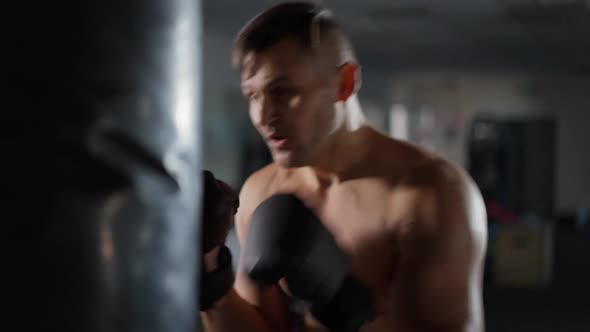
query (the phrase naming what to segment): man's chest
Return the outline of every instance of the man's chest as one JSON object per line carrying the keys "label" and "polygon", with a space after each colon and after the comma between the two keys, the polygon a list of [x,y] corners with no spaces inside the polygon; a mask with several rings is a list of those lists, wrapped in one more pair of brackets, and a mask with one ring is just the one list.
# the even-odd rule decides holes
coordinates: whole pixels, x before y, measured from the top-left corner
{"label": "man's chest", "polygon": [[[339,247],[348,253],[350,258],[350,270],[352,274],[372,290],[379,313],[378,326],[370,325],[367,331],[377,331],[392,330],[379,328],[379,324],[389,327],[391,323],[387,314],[390,310],[391,294],[392,283],[398,270],[398,261],[400,256],[398,239],[398,217],[401,221],[407,213],[393,205],[399,204],[393,191],[384,185],[371,181],[358,181],[345,185],[333,186],[320,190],[301,185],[288,188],[282,188],[281,191],[294,193],[312,209],[327,229],[334,237]],[[318,323],[309,315],[305,315],[308,327],[318,327]],[[288,292],[287,287],[283,284],[283,288]]]}
{"label": "man's chest", "polygon": [[303,186],[299,186],[291,190],[312,209],[335,239],[338,245],[349,254],[352,273],[366,283],[376,292],[384,292],[391,282],[399,254],[396,236],[397,230],[396,213],[392,213],[391,199],[391,191],[383,185],[369,181],[359,181],[344,185],[331,186],[320,191]]}

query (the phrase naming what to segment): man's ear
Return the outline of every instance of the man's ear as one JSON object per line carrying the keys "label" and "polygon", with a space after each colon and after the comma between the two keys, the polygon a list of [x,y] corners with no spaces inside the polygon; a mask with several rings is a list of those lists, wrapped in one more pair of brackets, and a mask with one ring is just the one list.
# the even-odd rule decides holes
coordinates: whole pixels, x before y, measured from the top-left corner
{"label": "man's ear", "polygon": [[360,89],[361,82],[361,78],[360,67],[357,63],[347,62],[339,67],[340,81],[340,86],[339,90],[338,101],[345,102],[354,94]]}

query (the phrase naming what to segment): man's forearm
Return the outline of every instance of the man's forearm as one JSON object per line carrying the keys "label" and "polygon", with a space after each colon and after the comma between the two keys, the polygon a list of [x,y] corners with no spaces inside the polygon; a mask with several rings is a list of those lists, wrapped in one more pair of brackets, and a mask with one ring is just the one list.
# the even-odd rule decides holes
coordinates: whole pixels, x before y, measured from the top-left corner
{"label": "man's forearm", "polygon": [[272,332],[277,331],[259,310],[240,297],[233,288],[231,291],[216,303],[210,309],[205,312],[200,313],[203,326],[206,332]]}

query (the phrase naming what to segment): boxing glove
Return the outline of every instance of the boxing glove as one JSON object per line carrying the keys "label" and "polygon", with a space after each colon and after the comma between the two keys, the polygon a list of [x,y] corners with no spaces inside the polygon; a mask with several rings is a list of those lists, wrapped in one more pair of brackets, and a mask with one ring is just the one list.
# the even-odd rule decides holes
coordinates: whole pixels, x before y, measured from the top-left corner
{"label": "boxing glove", "polygon": [[215,177],[211,171],[203,170],[203,203],[201,216],[202,224],[202,248],[201,248],[203,255],[218,246],[223,246],[227,236],[233,224],[233,217],[239,206],[239,200],[237,195],[229,185]]}
{"label": "boxing glove", "polygon": [[233,287],[234,276],[232,268],[232,259],[230,251],[224,244],[227,236],[233,224],[233,217],[239,206],[239,202],[237,194],[227,184],[220,180],[215,178],[212,172],[205,170],[203,173],[203,202],[201,218],[202,224],[202,228],[201,255],[208,253],[217,247],[221,247],[217,259],[217,269],[207,272],[203,265],[201,269],[200,286],[200,310],[207,310],[218,300],[226,294]]}
{"label": "boxing glove", "polygon": [[349,273],[349,256],[339,248],[333,237],[313,212],[309,209],[295,195],[279,194],[271,197],[259,205],[253,214],[247,239],[244,245],[244,269],[251,279],[261,284],[272,284],[284,277],[290,292],[293,296],[310,304],[310,312],[331,331],[348,332],[356,331],[366,322],[375,318],[375,310],[371,291]]}

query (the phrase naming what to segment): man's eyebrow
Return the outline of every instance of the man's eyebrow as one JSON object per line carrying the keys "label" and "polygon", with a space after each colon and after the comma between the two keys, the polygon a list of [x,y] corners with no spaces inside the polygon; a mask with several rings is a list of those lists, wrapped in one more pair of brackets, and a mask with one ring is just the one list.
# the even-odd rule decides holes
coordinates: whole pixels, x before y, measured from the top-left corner
{"label": "man's eyebrow", "polygon": [[[287,82],[288,80],[289,79],[285,76],[280,76],[273,79],[268,82],[263,84],[263,89],[265,89],[272,86]],[[247,90],[251,87],[250,86],[248,83],[242,83],[241,86],[242,90],[246,91]]]}

